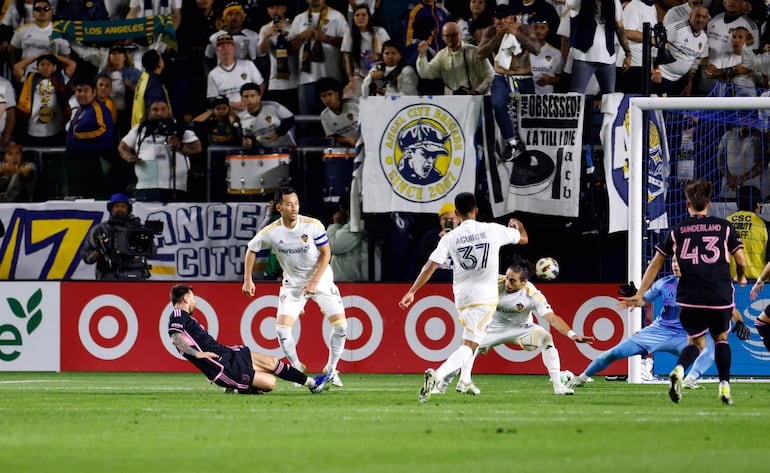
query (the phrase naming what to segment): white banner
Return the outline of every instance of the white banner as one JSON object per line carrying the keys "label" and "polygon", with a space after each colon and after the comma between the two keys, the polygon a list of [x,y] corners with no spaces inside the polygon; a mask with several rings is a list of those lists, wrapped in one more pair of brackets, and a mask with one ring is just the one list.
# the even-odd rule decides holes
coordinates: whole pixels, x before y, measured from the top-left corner
{"label": "white banner", "polygon": [[0,285],[0,371],[60,371],[60,284],[52,282],[10,282]]}
{"label": "white banner", "polygon": [[457,193],[474,191],[477,157],[474,141],[482,102],[482,96],[440,96],[432,97],[402,96],[398,97],[369,97],[361,100],[359,108],[362,138],[365,148],[362,182],[364,212],[380,213],[396,211],[434,213],[447,201],[452,201]]}
{"label": "white banner", "polygon": [[[149,219],[163,221],[164,231],[156,237],[157,255],[148,261],[152,266],[150,280],[183,280],[242,281],[243,263],[246,245],[256,232],[256,225],[267,210],[267,204],[258,202],[234,202],[230,203],[180,203],[176,204],[134,203],[132,213],[144,222]],[[81,261],[80,251],[91,228],[109,217],[105,202],[85,201],[53,201],[44,203],[26,204],[22,208],[11,204],[0,204],[0,219],[7,231],[0,241],[0,280],[41,280],[94,279],[95,267]]]}
{"label": "white banner", "polygon": [[510,183],[506,207],[508,211],[521,211],[570,217],[577,217],[579,213],[579,191],[581,173],[584,94],[550,94],[546,95],[522,95],[519,102],[518,120],[520,137],[526,147],[526,152],[509,164]]}

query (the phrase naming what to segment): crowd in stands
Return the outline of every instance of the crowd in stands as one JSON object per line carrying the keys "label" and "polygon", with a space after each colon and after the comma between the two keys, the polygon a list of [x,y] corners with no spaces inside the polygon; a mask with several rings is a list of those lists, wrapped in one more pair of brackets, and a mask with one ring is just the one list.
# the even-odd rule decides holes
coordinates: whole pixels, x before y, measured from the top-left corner
{"label": "crowd in stands", "polygon": [[[145,201],[201,200],[204,193],[196,193],[195,177],[212,171],[212,185],[224,189],[222,171],[208,170],[204,153],[213,146],[288,150],[304,143],[353,148],[357,140],[358,98],[377,95],[489,94],[511,159],[521,152],[511,98],[520,93],[578,92],[595,96],[611,92],[642,93],[642,83],[649,78],[653,93],[673,95],[706,95],[717,81],[733,84],[740,95],[756,95],[756,88],[767,86],[767,77],[742,65],[743,48],[770,51],[767,5],[761,0],[634,0],[497,0],[233,0],[5,0],[0,11],[0,57],[3,62],[0,90],[0,146],[6,155],[0,173],[0,201],[22,201],[80,197],[101,199],[120,192]],[[412,216],[395,214],[381,217],[395,223],[387,231],[413,240],[435,223],[422,224],[417,236],[408,230]],[[23,148],[61,148],[61,155],[38,164],[24,160]],[[642,57],[643,23],[654,25],[650,71]],[[94,21],[95,27],[70,34],[72,20]],[[342,224],[345,208],[335,214],[335,224]],[[148,35],[119,34],[138,31],[141,22]],[[666,50],[670,61],[656,61]],[[121,26],[109,35],[109,24]]]}

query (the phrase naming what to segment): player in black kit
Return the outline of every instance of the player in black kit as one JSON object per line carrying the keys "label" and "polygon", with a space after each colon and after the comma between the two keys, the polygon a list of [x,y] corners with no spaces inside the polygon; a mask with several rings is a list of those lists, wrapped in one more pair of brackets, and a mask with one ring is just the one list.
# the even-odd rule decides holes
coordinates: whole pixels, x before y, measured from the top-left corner
{"label": "player in black kit", "polygon": [[627,308],[639,305],[643,295],[653,282],[662,268],[666,258],[676,256],[681,272],[677,293],[676,302],[681,307],[680,318],[683,327],[688,333],[689,345],[681,352],[676,366],[670,374],[669,394],[673,402],[678,403],[681,398],[681,388],[684,372],[694,361],[705,346],[705,336],[709,331],[715,342],[715,357],[719,378],[719,396],[724,404],[732,404],[729,381],[730,377],[731,352],[727,339],[734,304],[732,279],[730,273],[730,256],[736,261],[736,281],[743,287],[746,283],[746,260],[741,239],[737,233],[726,220],[707,215],[713,190],[711,182],[701,179],[687,184],[684,191],[690,216],[671,228],[663,240],[655,247],[656,253],[645,272],[638,291],[632,298],[621,298]]}
{"label": "player in black kit", "polygon": [[271,356],[255,352],[242,345],[224,346],[217,342],[192,316],[196,305],[192,286],[179,284],[171,289],[170,297],[174,308],[169,320],[169,333],[174,345],[185,358],[190,361],[213,383],[225,388],[226,392],[236,391],[242,394],[262,394],[275,389],[276,377],[308,387],[313,394],[320,393],[333,376],[333,372],[310,378],[289,364]]}

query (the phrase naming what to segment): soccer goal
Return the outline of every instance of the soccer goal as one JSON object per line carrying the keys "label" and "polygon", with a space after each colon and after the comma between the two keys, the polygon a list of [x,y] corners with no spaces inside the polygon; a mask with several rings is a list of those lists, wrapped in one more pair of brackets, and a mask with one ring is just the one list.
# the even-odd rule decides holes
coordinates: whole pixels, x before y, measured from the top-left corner
{"label": "soccer goal", "polygon": [[[761,200],[770,199],[770,173],[767,168],[770,163],[770,97],[636,97],[629,100],[629,123],[630,135],[628,169],[628,281],[640,282],[648,261],[652,258],[655,245],[667,227],[657,222],[652,226],[645,207],[653,188],[659,189],[662,183],[645,181],[647,173],[644,146],[650,139],[643,112],[661,111],[664,118],[669,162],[661,164],[670,170],[666,184],[666,220],[670,225],[680,221],[687,213],[682,188],[687,181],[702,178],[711,180],[714,185],[714,196],[711,214],[723,217],[735,211],[736,182],[755,185],[762,194]],[[750,164],[739,170],[740,174],[728,180],[724,173],[725,162],[719,159],[720,150],[727,153],[736,153],[757,163],[755,168]],[[628,383],[641,383],[641,358],[637,356],[628,360]],[[631,311],[629,335],[641,329],[641,309]]]}

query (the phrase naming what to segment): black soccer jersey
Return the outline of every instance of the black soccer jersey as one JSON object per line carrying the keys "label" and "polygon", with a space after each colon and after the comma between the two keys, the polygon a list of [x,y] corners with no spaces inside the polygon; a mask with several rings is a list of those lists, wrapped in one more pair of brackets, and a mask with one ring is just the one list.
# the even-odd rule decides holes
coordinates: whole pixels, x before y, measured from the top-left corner
{"label": "black soccer jersey", "polygon": [[739,249],[743,248],[743,244],[739,236],[727,221],[716,217],[698,215],[687,219],[670,229],[663,241],[656,246],[656,250],[664,256],[669,257],[676,256],[682,273],[677,290],[677,303],[683,307],[714,309],[725,309],[733,306],[733,288],[730,270],[730,256]]}

